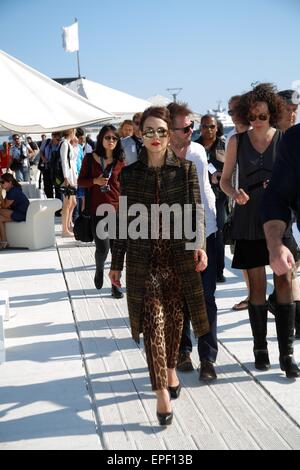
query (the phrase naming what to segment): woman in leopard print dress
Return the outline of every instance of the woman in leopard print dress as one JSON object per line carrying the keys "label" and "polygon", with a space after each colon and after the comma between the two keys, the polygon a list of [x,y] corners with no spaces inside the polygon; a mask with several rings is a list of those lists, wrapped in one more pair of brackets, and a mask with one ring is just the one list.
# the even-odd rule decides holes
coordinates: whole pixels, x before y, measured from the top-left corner
{"label": "woman in leopard print dress", "polygon": [[[195,167],[192,162],[179,160],[173,153],[168,150],[170,123],[169,111],[165,108],[157,107],[150,107],[143,113],[141,124],[144,146],[137,161],[123,169],[121,175],[121,196],[127,196],[128,209],[135,204],[143,204],[147,209],[148,237],[132,238],[114,240],[110,276],[111,282],[119,287],[124,258],[126,252],[126,278],[128,307],[133,339],[139,342],[139,334],[143,332],[146,355],[150,374],[151,385],[157,396],[157,416],[161,425],[171,424],[173,415],[169,397],[177,398],[181,390],[175,367],[177,359],[183,322],[183,302],[186,301],[196,337],[203,335],[209,331],[200,272],[206,268],[207,259],[204,249],[205,238],[203,213],[201,214],[199,231],[201,240],[197,246],[197,250],[186,251],[186,243],[190,241],[184,234],[178,239],[175,235],[175,221],[170,217],[170,235],[167,240],[163,235],[162,217],[160,213],[157,235],[155,239],[151,238],[151,210],[155,204],[170,206],[177,204],[182,210],[187,203],[193,208],[193,221],[195,222],[196,205],[200,203],[200,190]],[[132,220],[128,217],[128,224]]]}

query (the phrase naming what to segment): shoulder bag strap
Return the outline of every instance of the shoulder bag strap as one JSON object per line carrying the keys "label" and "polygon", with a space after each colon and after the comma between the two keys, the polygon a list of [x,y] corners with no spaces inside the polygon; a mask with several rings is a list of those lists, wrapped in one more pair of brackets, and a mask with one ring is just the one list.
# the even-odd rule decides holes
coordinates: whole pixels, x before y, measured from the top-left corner
{"label": "shoulder bag strap", "polygon": [[[90,190],[91,189],[87,188],[85,190],[85,209],[87,214],[90,214],[90,207],[91,203],[90,198]],[[92,173],[92,162],[93,156],[91,153],[90,156],[86,157],[88,158],[87,163],[87,172],[86,177],[89,178],[91,177]]]}

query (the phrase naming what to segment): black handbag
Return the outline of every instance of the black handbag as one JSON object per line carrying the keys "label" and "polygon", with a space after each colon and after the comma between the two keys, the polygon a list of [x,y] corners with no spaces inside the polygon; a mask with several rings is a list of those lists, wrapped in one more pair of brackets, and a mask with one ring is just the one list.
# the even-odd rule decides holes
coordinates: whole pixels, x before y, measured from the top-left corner
{"label": "black handbag", "polygon": [[[84,242],[89,242],[93,241],[93,235],[91,226],[90,203],[90,192],[87,188],[85,191],[85,209],[74,222],[73,232],[76,240]],[[86,176],[88,179],[91,175],[92,161],[92,154],[88,157],[87,168],[87,172]]]}
{"label": "black handbag", "polygon": [[83,211],[75,221],[74,224],[73,230],[75,239],[84,242],[89,242],[93,241],[93,236],[91,228],[91,216],[85,211]]}

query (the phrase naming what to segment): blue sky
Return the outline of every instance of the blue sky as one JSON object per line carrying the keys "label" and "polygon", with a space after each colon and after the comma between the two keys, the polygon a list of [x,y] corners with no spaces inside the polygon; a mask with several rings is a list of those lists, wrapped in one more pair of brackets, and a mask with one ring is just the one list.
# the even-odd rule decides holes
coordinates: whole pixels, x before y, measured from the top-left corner
{"label": "blue sky", "polygon": [[180,87],[184,88],[177,98],[188,102],[194,111],[205,112],[220,100],[224,106],[230,96],[248,90],[253,81],[271,81],[281,89],[290,88],[294,80],[300,80],[300,2],[296,0],[253,0],[245,2],[234,0],[188,0],[152,0],[148,2],[139,0],[0,0],[1,23],[0,34],[0,48],[50,77],[77,76],[76,53],[65,53],[62,47],[61,28],[72,24],[75,16],[79,20],[79,31],[81,74],[87,78],[143,98],[159,94],[168,96],[167,88]]}

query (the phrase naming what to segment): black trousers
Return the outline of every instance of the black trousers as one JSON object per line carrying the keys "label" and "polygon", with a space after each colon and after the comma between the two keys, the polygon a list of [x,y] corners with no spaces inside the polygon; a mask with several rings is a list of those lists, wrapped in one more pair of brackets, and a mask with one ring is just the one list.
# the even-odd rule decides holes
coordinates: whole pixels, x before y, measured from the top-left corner
{"label": "black trousers", "polygon": [[105,217],[99,217],[94,214],[91,218],[91,227],[96,248],[95,253],[95,257],[96,271],[104,270],[105,262],[110,248],[112,252],[113,241],[108,238],[104,239],[98,238],[97,233],[97,224]]}
{"label": "black trousers", "polygon": [[53,190],[53,184],[50,171],[49,169],[46,169],[42,172],[43,178],[44,191],[47,198],[52,198],[54,197]]}

